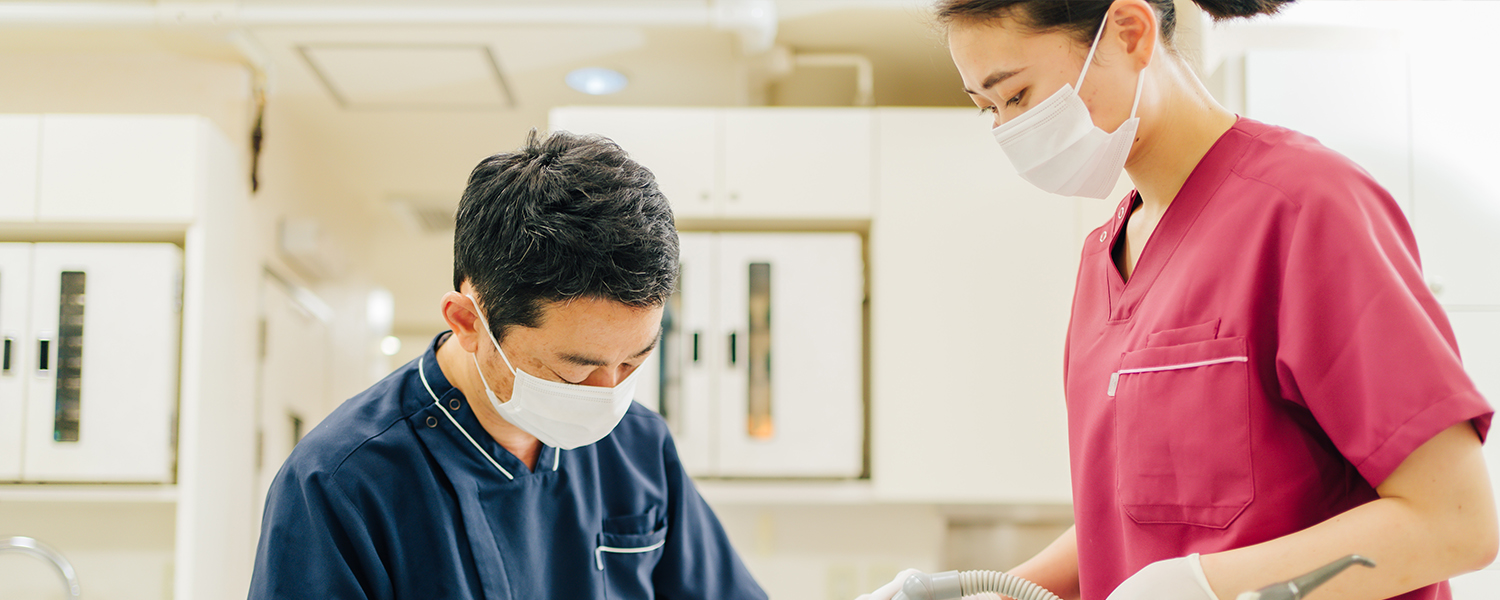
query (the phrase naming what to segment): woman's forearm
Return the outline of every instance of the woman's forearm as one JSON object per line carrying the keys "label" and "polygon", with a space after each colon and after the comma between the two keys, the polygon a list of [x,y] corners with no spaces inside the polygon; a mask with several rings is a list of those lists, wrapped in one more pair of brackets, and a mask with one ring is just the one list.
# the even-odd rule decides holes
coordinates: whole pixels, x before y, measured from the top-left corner
{"label": "woman's forearm", "polygon": [[1078,548],[1076,541],[1075,529],[1071,527],[1035,556],[1010,571],[1012,575],[1028,580],[1049,590],[1064,600],[1078,600],[1080,596]]}
{"label": "woman's forearm", "polygon": [[1257,545],[1201,557],[1204,570],[1219,600],[1234,600],[1238,594],[1296,577],[1348,554],[1360,554],[1377,562],[1374,569],[1354,567],[1320,587],[1317,596],[1323,600],[1381,600],[1486,566],[1494,560],[1498,537],[1494,502],[1477,435],[1467,422],[1446,430],[1413,452],[1378,489],[1381,498],[1353,509],[1311,528]]}

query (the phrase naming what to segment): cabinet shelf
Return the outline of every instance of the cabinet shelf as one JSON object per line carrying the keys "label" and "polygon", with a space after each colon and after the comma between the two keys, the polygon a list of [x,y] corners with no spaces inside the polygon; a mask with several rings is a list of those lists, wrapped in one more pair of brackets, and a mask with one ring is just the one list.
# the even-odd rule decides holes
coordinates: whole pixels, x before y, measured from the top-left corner
{"label": "cabinet shelf", "polygon": [[172,504],[178,500],[178,486],[172,485],[81,484],[0,484],[0,502],[75,502],[98,503],[153,503]]}
{"label": "cabinet shelf", "polygon": [[870,504],[875,502],[874,490],[869,480],[813,480],[809,481],[767,480],[699,479],[695,483],[702,496],[712,505],[827,505]]}

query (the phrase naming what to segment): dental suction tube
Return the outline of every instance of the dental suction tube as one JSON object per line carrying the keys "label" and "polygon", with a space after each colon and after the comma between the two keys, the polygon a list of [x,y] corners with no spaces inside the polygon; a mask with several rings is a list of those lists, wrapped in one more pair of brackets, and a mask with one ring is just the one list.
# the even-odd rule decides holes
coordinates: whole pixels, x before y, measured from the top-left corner
{"label": "dental suction tube", "polygon": [[1049,591],[1029,581],[1003,572],[984,570],[950,571],[931,574],[917,573],[908,578],[892,600],[954,600],[967,596],[985,593],[997,593],[1019,600],[1062,600]]}

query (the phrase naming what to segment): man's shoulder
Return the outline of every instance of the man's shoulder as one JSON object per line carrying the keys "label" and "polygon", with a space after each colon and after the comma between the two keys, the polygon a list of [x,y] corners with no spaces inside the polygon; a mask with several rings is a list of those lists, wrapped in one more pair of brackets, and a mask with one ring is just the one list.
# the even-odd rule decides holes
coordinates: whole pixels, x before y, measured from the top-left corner
{"label": "man's shoulder", "polygon": [[288,458],[284,470],[288,476],[304,479],[321,475],[335,475],[342,470],[352,468],[368,471],[367,465],[362,465],[367,457],[389,457],[402,454],[378,451],[379,448],[408,445],[416,441],[406,420],[412,410],[402,402],[408,368],[403,367],[372,386],[342,403],[299,441]]}

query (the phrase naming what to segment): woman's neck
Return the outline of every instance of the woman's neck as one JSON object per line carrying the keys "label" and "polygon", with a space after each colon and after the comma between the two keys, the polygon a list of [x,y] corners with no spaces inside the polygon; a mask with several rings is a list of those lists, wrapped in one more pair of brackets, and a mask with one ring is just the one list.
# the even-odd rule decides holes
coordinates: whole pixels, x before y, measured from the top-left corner
{"label": "woman's neck", "polygon": [[[1125,168],[1140,195],[1142,202],[1141,210],[1156,214],[1163,213],[1201,160],[1222,135],[1235,124],[1237,117],[1215,101],[1184,62],[1177,57],[1162,53],[1165,59],[1152,65],[1146,91],[1156,98],[1148,112],[1142,114],[1140,138]],[[1146,110],[1144,99],[1142,109]]]}

